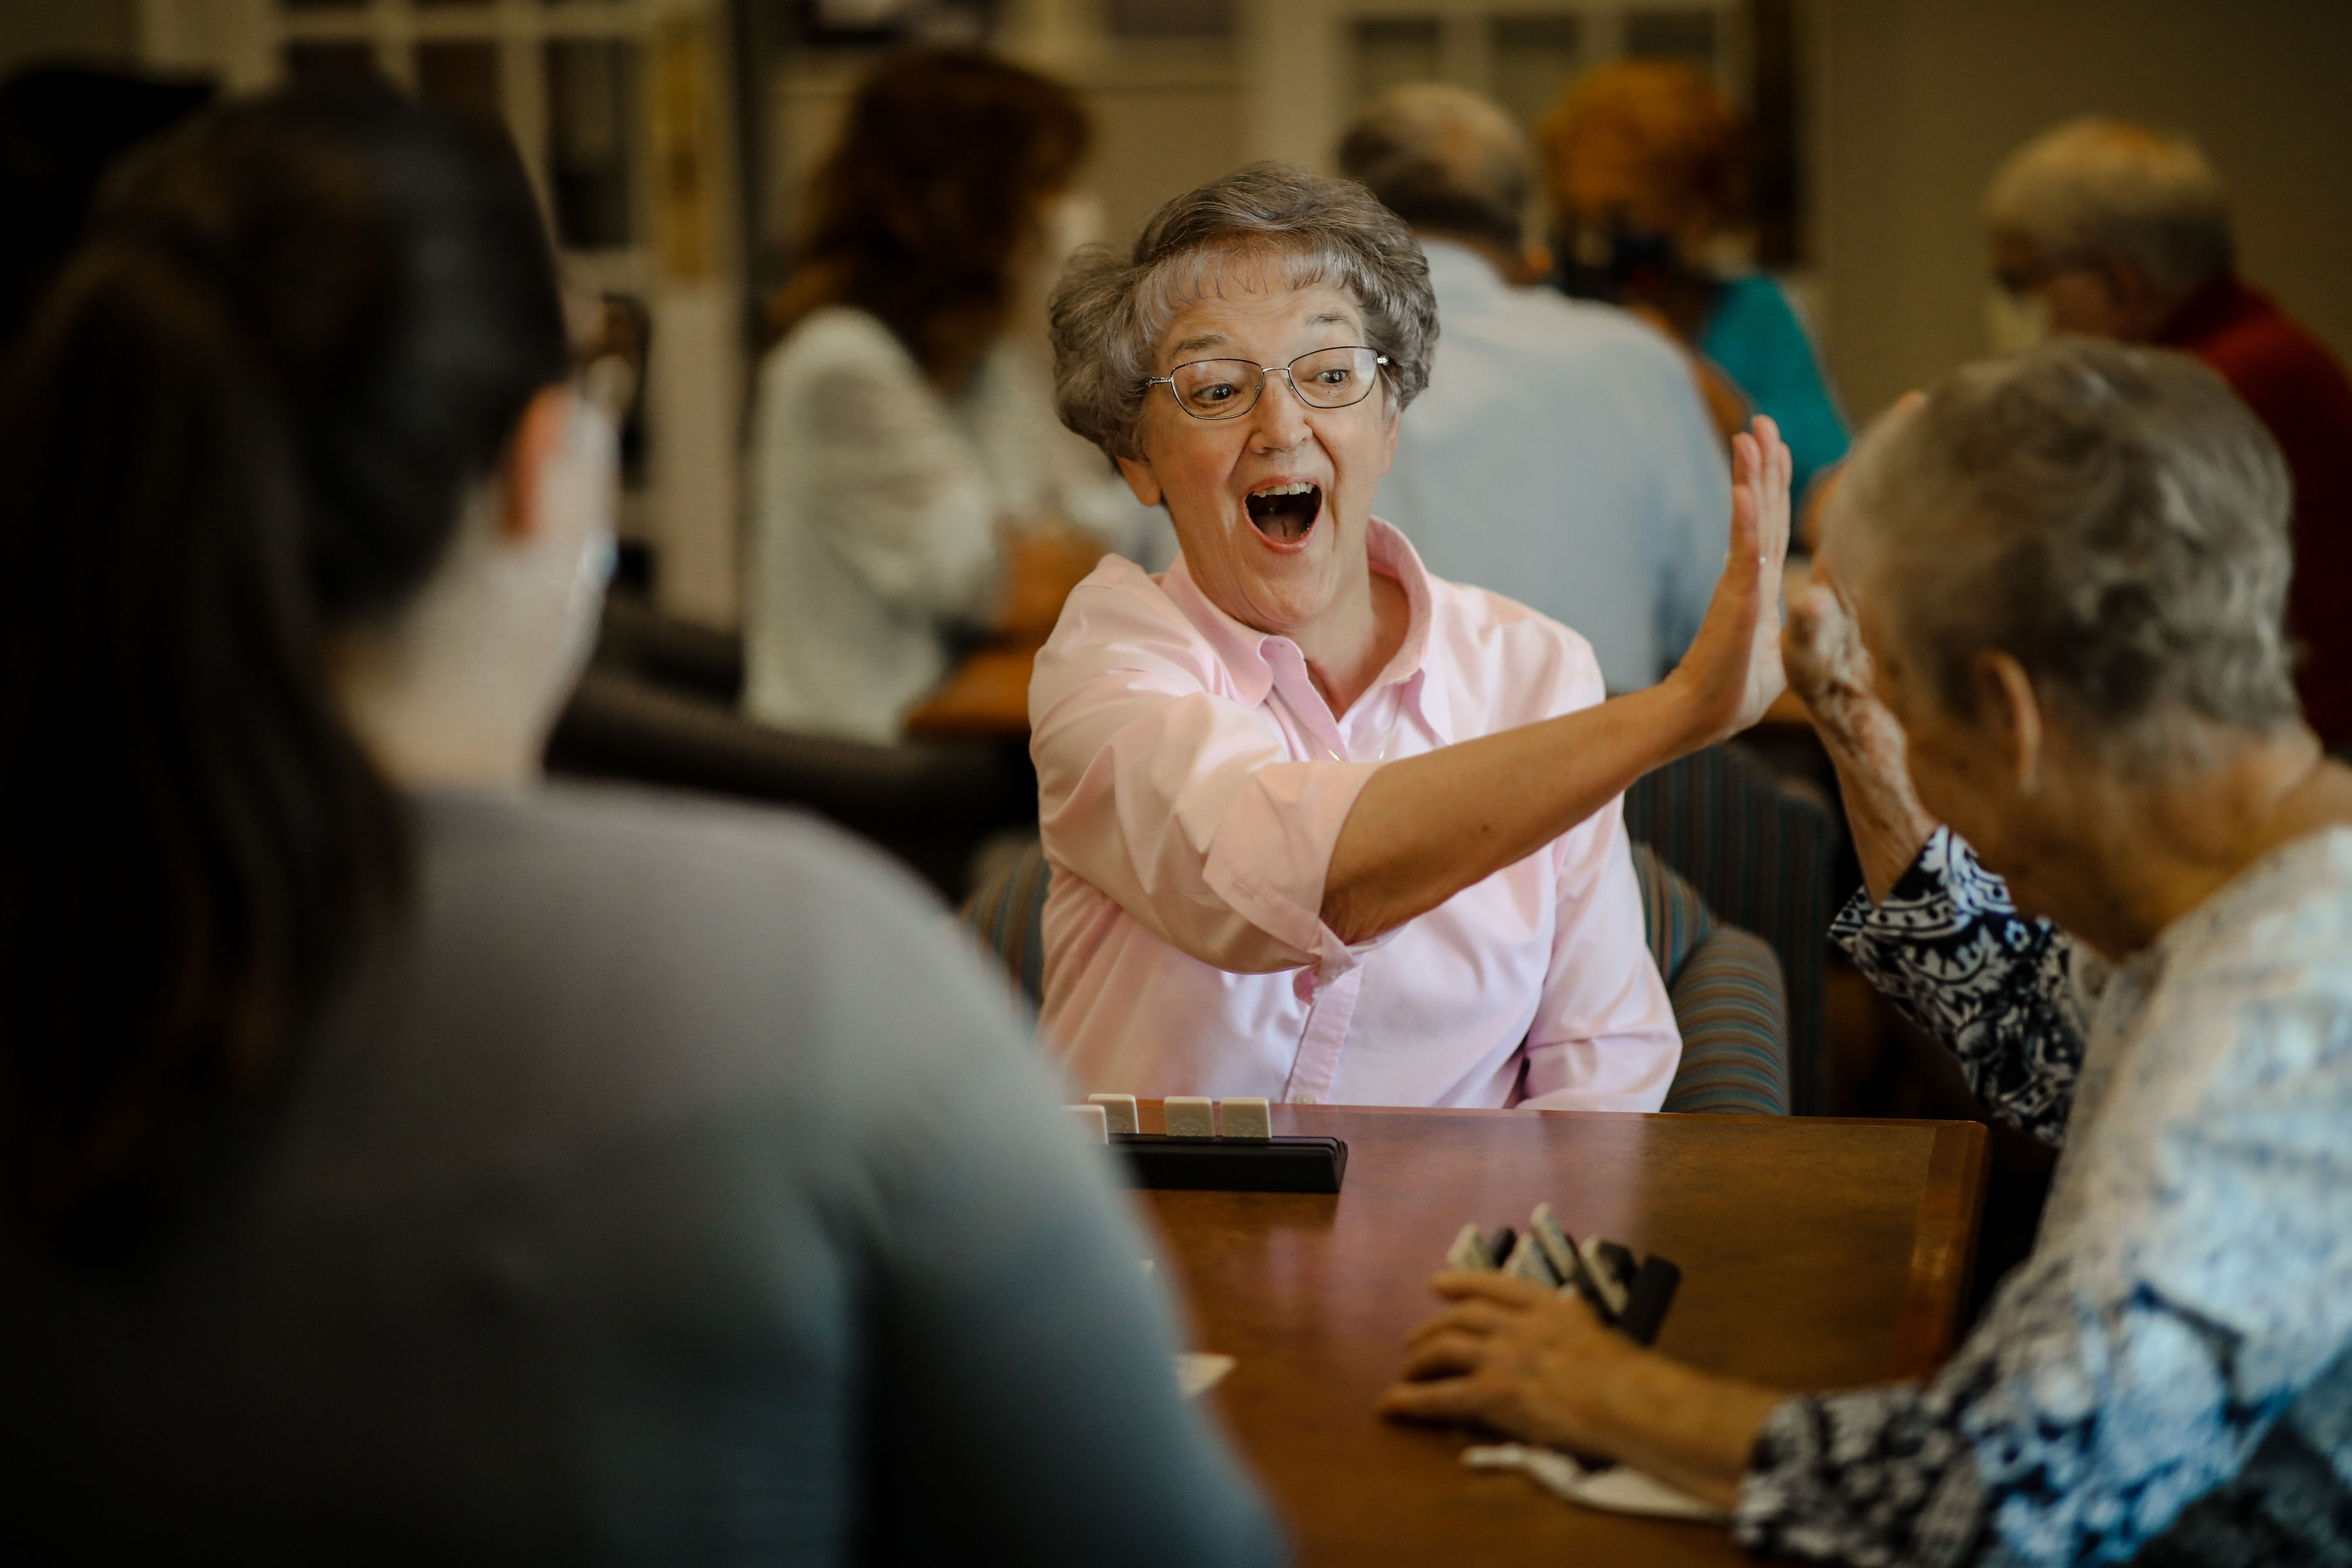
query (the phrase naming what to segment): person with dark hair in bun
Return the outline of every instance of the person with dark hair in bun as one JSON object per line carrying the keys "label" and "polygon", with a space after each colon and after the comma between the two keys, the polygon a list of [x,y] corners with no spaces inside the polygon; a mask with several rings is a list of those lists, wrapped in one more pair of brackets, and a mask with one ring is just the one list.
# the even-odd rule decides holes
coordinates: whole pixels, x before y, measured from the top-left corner
{"label": "person with dark hair in bun", "polygon": [[541,783],[536,759],[593,626],[612,540],[614,433],[575,390],[547,237],[523,171],[505,145],[383,91],[234,104],[190,123],[122,170],[0,384],[0,511],[16,595],[0,625],[0,1506],[11,1561],[869,1563],[974,1555],[1032,1563],[1274,1562],[1281,1547],[1259,1502],[1173,1385],[1169,1316],[1137,1262],[1146,1250],[992,983],[896,873],[808,821]]}

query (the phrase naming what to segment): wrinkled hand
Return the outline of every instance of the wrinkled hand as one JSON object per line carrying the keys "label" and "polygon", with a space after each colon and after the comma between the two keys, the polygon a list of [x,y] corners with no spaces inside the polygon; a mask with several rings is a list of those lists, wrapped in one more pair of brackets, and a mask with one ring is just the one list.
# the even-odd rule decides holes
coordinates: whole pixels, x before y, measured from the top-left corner
{"label": "wrinkled hand", "polygon": [[1734,503],[1728,557],[1704,621],[1689,650],[1668,679],[1684,692],[1697,744],[1710,743],[1754,725],[1786,685],[1781,664],[1780,595],[1790,533],[1792,458],[1769,417],[1758,416],[1752,431],[1734,437]]}
{"label": "wrinkled hand", "polygon": [[1910,778],[1906,734],[1894,714],[1875,696],[1872,661],[1850,610],[1818,557],[1811,585],[1790,605],[1782,654],[1791,688],[1800,696],[1839,774],[1845,811],[1867,888],[1874,902],[1885,899],[1938,825],[1921,802]]}
{"label": "wrinkled hand", "polygon": [[1648,1353],[1605,1328],[1580,1300],[1514,1277],[1486,1271],[1454,1271],[1437,1276],[1434,1289],[1451,1301],[1409,1338],[1404,1379],[1385,1392],[1377,1408],[1391,1417],[1474,1425],[1556,1447],[1601,1454],[1600,1411],[1607,1391],[1630,1362]]}
{"label": "wrinkled hand", "polygon": [[1830,578],[1825,563],[1816,562],[1812,579],[1805,593],[1790,601],[1782,645],[1783,663],[1789,684],[1820,725],[1846,729],[1859,704],[1875,706],[1871,659],[1861,639],[1855,619]]}

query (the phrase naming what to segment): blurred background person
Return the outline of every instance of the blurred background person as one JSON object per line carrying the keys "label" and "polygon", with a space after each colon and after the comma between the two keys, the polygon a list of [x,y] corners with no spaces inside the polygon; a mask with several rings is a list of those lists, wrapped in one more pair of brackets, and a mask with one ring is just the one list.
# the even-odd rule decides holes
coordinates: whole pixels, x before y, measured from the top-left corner
{"label": "blurred background person", "polygon": [[1651,684],[1682,658],[1703,618],[1722,563],[1730,504],[1728,466],[1682,355],[1649,327],[1613,307],[1563,299],[1553,289],[1520,286],[1528,268],[1522,225],[1533,187],[1533,159],[1526,135],[1497,105],[1460,87],[1432,83],[1398,87],[1367,108],[1340,142],[1339,167],[1410,225],[1427,258],[1441,328],[1427,387],[1401,423],[1395,458],[1374,500],[1374,512],[1403,531],[1433,574],[1500,591],[1580,632],[1591,646],[1608,689],[1623,692]]}
{"label": "blurred background person", "polygon": [[1098,458],[1057,426],[1044,377],[1006,340],[1030,275],[1060,260],[1055,220],[1087,153],[1091,128],[1077,98],[1055,80],[971,49],[921,49],[887,60],[858,88],[836,144],[814,178],[804,253],[771,312],[780,340],[761,365],[751,431],[745,711],[766,723],[874,742],[898,740],[904,715],[950,677],[960,651],[997,632],[1043,640],[1067,591],[1110,546],[1128,544],[1137,510]]}
{"label": "blurred background person", "polygon": [[1642,58],[1608,65],[1575,79],[1537,128],[1553,217],[1558,283],[1570,295],[1622,304],[1661,325],[1726,377],[1737,398],[1713,397],[1719,428],[1737,429],[1751,411],[1772,416],[1792,450],[1799,506],[1814,479],[1845,455],[1849,430],[1810,338],[1781,286],[1769,275],[1738,266],[1735,249],[1748,205],[1743,142],[1737,112],[1719,87],[1703,72],[1679,62]]}
{"label": "blurred background person", "polygon": [[2352,384],[2336,356],[2263,292],[2236,275],[2231,219],[2221,182],[2193,142],[2116,120],[2086,116],[2057,126],[2014,152],[1991,180],[1983,205],[1996,280],[2014,307],[2012,329],[2023,342],[2050,331],[2154,344],[2190,353],[2212,366],[2271,430],[2293,476],[2294,574],[2289,600],[2289,624],[2304,648],[2297,681],[2307,721],[2332,750],[2352,748]]}
{"label": "blurred background person", "polygon": [[1136,1261],[1149,1247],[1060,1113],[1024,1031],[925,899],[824,828],[773,814],[540,783],[540,748],[587,644],[613,537],[614,433],[574,387],[545,224],[511,146],[381,91],[244,102],[194,122],[122,171],[0,386],[0,523],[20,595],[0,630],[0,1151],[1,1233],[0,1499],[14,1556],[37,1562],[845,1563],[948,1560],[977,1540],[1018,1563],[1269,1563],[1280,1553],[1262,1508],[1173,1384],[1169,1317]]}

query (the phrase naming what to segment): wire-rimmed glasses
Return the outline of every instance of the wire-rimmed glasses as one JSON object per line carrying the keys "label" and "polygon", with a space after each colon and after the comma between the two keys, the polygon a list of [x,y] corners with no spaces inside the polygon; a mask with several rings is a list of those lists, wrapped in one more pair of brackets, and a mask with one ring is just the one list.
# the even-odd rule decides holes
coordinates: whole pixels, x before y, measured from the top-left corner
{"label": "wire-rimmed glasses", "polygon": [[1234,359],[1206,359],[1178,365],[1168,376],[1148,378],[1144,386],[1168,384],[1179,406],[1196,418],[1212,420],[1239,417],[1255,407],[1271,375],[1283,374],[1300,401],[1311,408],[1332,410],[1352,405],[1369,396],[1389,358],[1365,346],[1343,346],[1315,351],[1279,367]]}

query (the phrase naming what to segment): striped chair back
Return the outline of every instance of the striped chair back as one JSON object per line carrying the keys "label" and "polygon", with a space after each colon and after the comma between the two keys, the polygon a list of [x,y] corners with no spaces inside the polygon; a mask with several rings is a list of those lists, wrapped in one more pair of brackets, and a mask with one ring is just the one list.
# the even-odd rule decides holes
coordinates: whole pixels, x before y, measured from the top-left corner
{"label": "striped chair back", "polygon": [[1811,785],[1784,778],[1735,743],[1707,748],[1643,776],[1623,796],[1628,835],[1654,848],[1665,865],[1688,880],[1715,916],[1764,939],[1779,958],[1787,993],[1790,1092],[1797,1114],[1819,1113],[1824,1105],[1823,1033],[1826,943],[1837,826],[1830,806]]}

